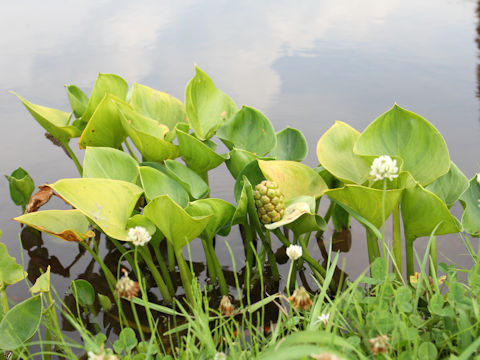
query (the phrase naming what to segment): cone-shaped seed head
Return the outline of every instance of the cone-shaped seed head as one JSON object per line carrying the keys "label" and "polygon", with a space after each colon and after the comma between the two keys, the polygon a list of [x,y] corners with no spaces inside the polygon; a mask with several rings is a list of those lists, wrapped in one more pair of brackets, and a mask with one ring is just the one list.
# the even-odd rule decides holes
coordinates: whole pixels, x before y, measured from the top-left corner
{"label": "cone-shaped seed head", "polygon": [[266,224],[279,221],[283,217],[285,208],[284,197],[280,191],[276,182],[264,180],[259,184],[255,186],[254,197],[258,215],[262,223]]}

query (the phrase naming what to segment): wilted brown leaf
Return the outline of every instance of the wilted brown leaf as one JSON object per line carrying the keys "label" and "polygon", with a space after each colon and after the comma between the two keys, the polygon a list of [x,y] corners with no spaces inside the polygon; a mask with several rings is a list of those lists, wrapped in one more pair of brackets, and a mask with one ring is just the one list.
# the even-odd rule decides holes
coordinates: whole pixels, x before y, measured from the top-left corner
{"label": "wilted brown leaf", "polygon": [[45,184],[39,186],[40,190],[31,197],[28,204],[26,208],[26,212],[24,213],[29,213],[36,212],[38,209],[49,201],[53,194],[53,190],[47,185]]}

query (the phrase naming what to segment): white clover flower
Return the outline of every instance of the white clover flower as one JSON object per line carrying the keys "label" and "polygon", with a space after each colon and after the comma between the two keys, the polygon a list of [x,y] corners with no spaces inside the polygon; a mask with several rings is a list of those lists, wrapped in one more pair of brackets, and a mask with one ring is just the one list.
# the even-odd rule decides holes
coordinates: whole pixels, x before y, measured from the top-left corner
{"label": "white clover flower", "polygon": [[219,352],[215,354],[214,359],[215,360],[226,360],[226,354],[222,352]]}
{"label": "white clover flower", "polygon": [[132,299],[132,298],[137,296],[139,291],[139,284],[133,280],[129,278],[128,273],[125,269],[121,269],[124,273],[124,277],[123,275],[117,282],[115,288],[115,292],[119,297],[123,297],[128,299]]}
{"label": "white clover flower", "polygon": [[325,327],[329,324],[328,323],[330,317],[330,313],[324,314],[323,312],[318,318],[315,324],[321,322]]}
{"label": "white clover flower", "polygon": [[291,245],[287,248],[286,252],[287,256],[293,261],[299,259],[302,255],[302,250],[301,246],[295,245]]}
{"label": "white clover flower", "polygon": [[371,166],[371,170],[370,175],[375,176],[374,181],[381,180],[385,178],[392,180],[398,176],[397,171],[398,173],[398,168],[396,165],[396,160],[392,160],[391,156],[383,155],[374,159]]}
{"label": "white clover flower", "polygon": [[127,241],[131,241],[135,246],[143,246],[151,240],[151,237],[149,233],[145,228],[140,226],[135,226],[137,227],[131,228],[129,229],[127,237]]}

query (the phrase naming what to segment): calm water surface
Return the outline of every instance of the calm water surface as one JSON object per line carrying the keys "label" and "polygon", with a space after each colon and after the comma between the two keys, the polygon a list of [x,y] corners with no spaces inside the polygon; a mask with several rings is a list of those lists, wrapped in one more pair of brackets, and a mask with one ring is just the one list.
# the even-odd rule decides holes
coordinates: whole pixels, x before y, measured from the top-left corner
{"label": "calm water surface", "polygon": [[[469,178],[479,169],[480,137],[477,67],[479,51],[476,44],[477,2],[470,0],[397,1],[345,0],[288,2],[284,1],[135,1],[25,1],[0,2],[0,113],[2,128],[0,135],[0,174],[8,174],[20,165],[30,172],[37,185],[66,177],[77,177],[76,170],[65,154],[44,138],[42,129],[8,90],[14,90],[33,102],[66,110],[68,103],[64,84],[75,84],[89,92],[99,71],[120,74],[131,84],[137,82],[168,92],[182,100],[186,83],[193,76],[195,63],[208,73],[219,87],[233,98],[238,105],[245,104],[261,109],[272,121],[277,131],[289,126],[300,129],[307,137],[310,149],[306,164],[316,166],[315,146],[320,137],[337,119],[346,122],[360,131],[395,103],[420,114],[433,123],[445,137],[452,159]],[[43,235],[43,244],[22,252],[32,274],[48,262],[57,264],[57,274],[53,275],[54,285],[63,293],[70,281],[84,273],[91,260],[89,256],[78,256],[78,246]],[[7,182],[3,177],[0,182],[0,228],[10,252],[20,261],[19,226],[11,219],[20,212],[9,199]],[[345,257],[345,271],[354,276],[366,268],[368,262],[364,232],[354,223],[352,249]],[[469,266],[464,249],[456,236],[443,236],[438,239],[441,262],[447,259]],[[233,202],[233,181],[223,165],[211,174],[213,195]],[[223,239],[218,239],[217,250],[223,265],[231,270],[231,261]],[[238,232],[235,228],[227,240],[236,254],[243,254]],[[201,245],[195,241],[191,244],[193,260],[203,262]],[[24,285],[16,285],[9,293],[19,299],[27,296]],[[427,243],[420,238],[416,243],[419,250]],[[318,247],[312,243],[312,252],[320,258]]]}

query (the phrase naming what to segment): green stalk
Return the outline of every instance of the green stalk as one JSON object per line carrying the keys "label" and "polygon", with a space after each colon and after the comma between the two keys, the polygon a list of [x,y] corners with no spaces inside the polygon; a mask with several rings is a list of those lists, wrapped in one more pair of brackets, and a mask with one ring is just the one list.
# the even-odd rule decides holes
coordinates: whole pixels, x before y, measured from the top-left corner
{"label": "green stalk", "polygon": [[169,291],[172,296],[175,294],[175,289],[172,282],[171,277],[164,260],[162,255],[158,247],[154,247],[154,250],[157,262],[160,267],[160,270],[162,275],[165,280],[167,287]]}
{"label": "green stalk", "polygon": [[[149,249],[144,246],[136,246],[139,251],[147,266],[152,274],[161,293],[163,298],[166,302],[171,303],[172,301],[169,290],[166,285],[161,275],[153,262]],[[136,263],[137,267],[138,269],[138,263]],[[139,273],[139,268],[138,271]]]}
{"label": "green stalk", "polygon": [[5,285],[1,288],[0,292],[1,302],[2,304],[3,314],[6,314],[9,310],[8,298],[6,292],[6,285]]}
{"label": "green stalk", "polygon": [[370,265],[372,264],[374,260],[378,257],[380,257],[380,251],[377,239],[377,237],[373,231],[367,227],[366,228],[367,245],[369,261]]}
{"label": "green stalk", "polygon": [[430,256],[432,260],[432,261],[428,263],[430,264],[429,269],[429,275],[433,277],[435,273],[436,275],[437,273],[437,243],[436,236],[433,236],[430,243]]}
{"label": "green stalk", "polygon": [[135,271],[135,264],[134,260],[129,251],[126,250],[119,242],[119,241],[113,238],[109,238],[113,243],[114,245],[125,258],[129,264],[131,268]]}
{"label": "green stalk", "polygon": [[181,278],[184,288],[187,299],[188,302],[193,305],[194,304],[194,300],[192,287],[191,280],[191,274],[188,269],[188,266],[182,254],[182,249],[177,249],[179,250],[175,250],[175,254],[180,273]]}
{"label": "green stalk", "polygon": [[135,305],[133,302],[134,301],[129,300],[134,318],[136,325],[138,329],[139,334],[142,341],[145,342],[145,337],[144,335],[142,326],[137,313]]}
{"label": "green stalk", "polygon": [[414,268],[414,257],[413,244],[416,238],[406,233],[405,234],[406,258],[407,272],[407,281],[409,281],[411,275],[413,275],[415,271]]}
{"label": "green stalk", "polygon": [[296,270],[296,262],[295,260],[291,261],[287,279],[287,284],[286,289],[288,297],[289,296],[291,295],[291,290],[293,290],[295,286]]}
{"label": "green stalk", "polygon": [[[62,332],[59,326],[58,318],[56,312],[53,299],[50,291],[47,292],[48,306],[49,310],[48,311],[48,316],[52,325],[55,336],[57,342],[61,343],[65,343]],[[67,347],[61,350],[66,353],[68,359],[76,359],[75,355],[71,351],[70,347]]]}
{"label": "green stalk", "polygon": [[168,240],[167,242],[167,249],[168,265],[168,269],[170,272],[174,272],[175,270],[175,255],[173,246]]}
{"label": "green stalk", "polygon": [[[401,278],[402,272],[402,257],[401,240],[400,217],[400,204],[394,207],[392,217],[392,227],[393,235],[392,233],[393,241],[393,253],[395,262],[398,269],[397,273],[397,277]],[[395,265],[393,268],[396,271]]]}
{"label": "green stalk", "polygon": [[216,274],[218,278],[220,289],[221,294],[224,295],[228,295],[228,288],[224,274],[217,256],[214,249],[212,241],[207,241],[207,246],[212,260],[214,265]]}
{"label": "green stalk", "polygon": [[108,284],[112,294],[114,294],[114,290],[116,283],[116,279],[113,275],[109,268],[107,267],[103,261],[90,247],[89,245],[84,242],[80,242],[80,243],[92,256],[97,262],[100,266],[105,275]]}
{"label": "green stalk", "polygon": [[280,275],[276,261],[275,256],[271,247],[271,241],[270,234],[269,230],[266,234],[265,239],[264,239],[266,251],[267,251],[268,261],[271,269],[272,275],[273,280],[278,281],[280,280]]}
{"label": "green stalk", "polygon": [[70,157],[73,161],[81,177],[83,174],[83,169],[78,159],[71,148],[70,147],[67,140],[67,142],[62,142],[63,146],[64,144],[64,149],[66,150]]}
{"label": "green stalk", "polygon": [[212,284],[217,284],[217,277],[216,268],[212,258],[208,244],[208,240],[207,240],[202,237],[201,238],[202,246],[203,246],[207,264],[208,273],[211,280]]}
{"label": "green stalk", "polygon": [[246,245],[247,249],[246,254],[246,260],[247,266],[250,270],[250,273],[252,273],[252,269],[254,256],[253,251],[253,238],[255,233],[254,229],[252,225],[249,225],[247,221],[246,220],[244,226],[246,237]]}

